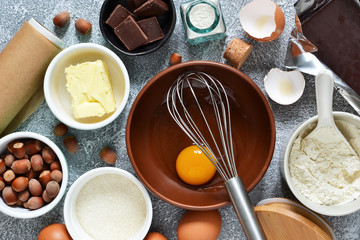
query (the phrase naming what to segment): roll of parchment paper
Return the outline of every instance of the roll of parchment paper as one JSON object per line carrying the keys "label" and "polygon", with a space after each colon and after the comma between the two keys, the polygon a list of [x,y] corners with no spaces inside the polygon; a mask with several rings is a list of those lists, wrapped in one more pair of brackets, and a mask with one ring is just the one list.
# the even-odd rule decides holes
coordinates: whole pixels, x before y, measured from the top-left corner
{"label": "roll of parchment paper", "polygon": [[64,43],[36,21],[33,18],[28,21],[26,21],[6,46],[0,54],[0,136],[8,133],[12,131],[28,117],[40,104],[44,100],[43,89],[43,81],[46,70],[51,61],[64,47]]}

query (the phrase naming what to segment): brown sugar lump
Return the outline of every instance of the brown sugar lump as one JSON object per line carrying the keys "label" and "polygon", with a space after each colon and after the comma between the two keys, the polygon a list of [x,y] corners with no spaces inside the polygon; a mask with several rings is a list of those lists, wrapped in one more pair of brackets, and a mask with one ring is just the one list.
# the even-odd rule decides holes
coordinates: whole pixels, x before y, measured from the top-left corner
{"label": "brown sugar lump", "polygon": [[129,16],[133,14],[128,11],[128,10],[119,4],[118,4],[110,15],[108,19],[104,22],[113,28],[115,28],[121,23]]}
{"label": "brown sugar lump", "polygon": [[148,38],[147,42],[145,43],[150,43],[161,39],[164,38],[164,35],[156,17],[152,17],[150,18],[144,19],[137,22],[139,26],[146,35]]}
{"label": "brown sugar lump", "polygon": [[129,51],[130,51],[140,46],[141,46],[147,42],[148,38],[144,32],[141,29],[132,16],[128,16],[125,20],[114,29],[114,31],[117,36],[122,42]]}
{"label": "brown sugar lump", "polygon": [[253,46],[252,45],[237,38],[234,38],[230,43],[226,49],[224,54],[224,58],[232,65],[238,69],[242,66],[250,54],[252,50]]}
{"label": "brown sugar lump", "polygon": [[169,9],[166,3],[161,0],[148,0],[136,9],[135,10],[134,12],[138,17],[143,18],[151,17],[155,16],[159,16],[163,14],[169,10]]}

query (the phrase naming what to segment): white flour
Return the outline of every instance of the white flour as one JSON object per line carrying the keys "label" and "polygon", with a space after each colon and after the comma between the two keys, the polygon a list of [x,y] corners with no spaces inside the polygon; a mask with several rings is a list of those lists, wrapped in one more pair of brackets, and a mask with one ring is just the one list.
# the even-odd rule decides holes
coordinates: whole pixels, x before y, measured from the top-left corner
{"label": "white flour", "polygon": [[214,22],[216,17],[215,14],[215,10],[208,4],[196,4],[191,10],[189,15],[190,21],[196,28],[202,29],[206,29],[210,27]]}
{"label": "white flour", "polygon": [[302,132],[294,142],[290,155],[289,166],[291,175],[296,188],[305,196],[314,202],[327,205],[331,205],[348,202],[352,201],[360,196],[360,129],[350,123],[343,121],[336,121],[336,124],[355,151],[349,150],[344,142],[339,138],[334,129],[330,128],[319,129],[317,133],[311,138],[304,139],[313,129],[308,129]]}

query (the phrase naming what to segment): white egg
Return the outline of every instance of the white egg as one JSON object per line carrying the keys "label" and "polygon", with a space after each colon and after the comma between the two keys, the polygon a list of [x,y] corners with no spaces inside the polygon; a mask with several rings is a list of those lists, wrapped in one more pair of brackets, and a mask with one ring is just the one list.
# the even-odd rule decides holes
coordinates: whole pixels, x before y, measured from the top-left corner
{"label": "white egg", "polygon": [[248,35],[256,40],[264,42],[268,42],[273,40],[280,36],[284,28],[285,24],[285,19],[284,14],[280,7],[274,2],[270,0],[253,0],[244,7],[240,12],[239,16],[241,24],[244,30]]}
{"label": "white egg", "polygon": [[293,103],[297,101],[302,95],[304,91],[305,85],[305,80],[301,72],[297,71],[298,70],[292,71],[283,71],[279,69],[275,68],[270,70],[270,71],[264,79],[264,83],[265,89],[269,97],[274,101],[280,104],[284,105],[288,105]]}

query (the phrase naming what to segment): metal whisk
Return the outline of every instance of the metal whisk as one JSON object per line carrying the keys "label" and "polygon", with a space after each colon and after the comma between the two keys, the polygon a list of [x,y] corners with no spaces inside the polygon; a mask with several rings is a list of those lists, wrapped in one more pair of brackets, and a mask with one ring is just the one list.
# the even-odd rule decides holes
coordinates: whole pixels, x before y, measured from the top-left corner
{"label": "metal whisk", "polygon": [[[222,84],[215,78],[203,72],[186,72],[178,77],[176,81],[171,86],[167,94],[167,106],[171,116],[179,126],[187,135],[201,150],[207,157],[215,167],[223,179],[234,208],[244,231],[248,239],[266,239],[265,235],[254,212],[253,207],[248,197],[247,192],[240,178],[237,173],[235,162],[231,126],[230,107],[228,97]],[[216,156],[215,160],[212,156]]]}

